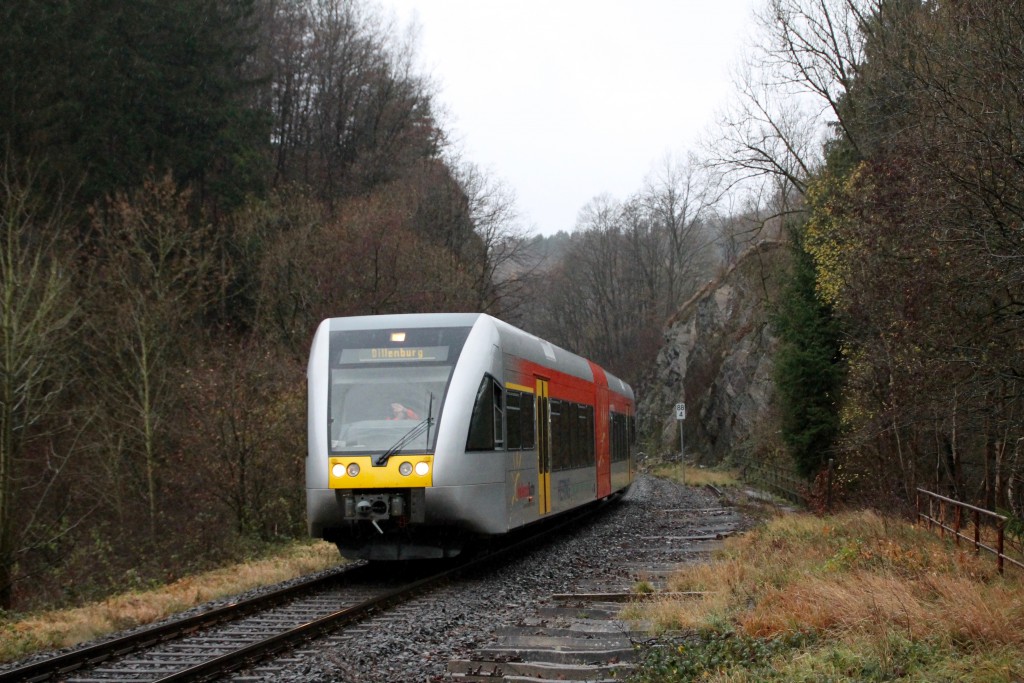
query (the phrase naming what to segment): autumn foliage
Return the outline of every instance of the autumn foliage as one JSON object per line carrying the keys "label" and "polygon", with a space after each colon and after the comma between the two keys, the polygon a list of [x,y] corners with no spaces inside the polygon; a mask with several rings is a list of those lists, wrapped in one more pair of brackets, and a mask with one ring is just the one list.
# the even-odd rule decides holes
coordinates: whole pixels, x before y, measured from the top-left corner
{"label": "autumn foliage", "polygon": [[[305,359],[315,326],[326,317],[377,313],[481,310],[501,315],[507,297],[494,272],[514,266],[522,236],[503,186],[455,157],[435,116],[432,85],[413,69],[414,52],[376,5],[338,0],[280,3],[251,0],[197,0],[142,13],[133,2],[79,3],[61,9],[30,0],[4,12],[0,184],[0,357],[0,610],[81,601],[118,588],[133,588],[262,551],[276,541],[304,536]],[[58,46],[68,60],[39,60],[40,45]]]}
{"label": "autumn foliage", "polygon": [[[1020,264],[1024,254],[1024,178],[1020,167],[1022,59],[1018,33],[1024,17],[1019,4],[989,0],[925,3],[914,0],[769,0],[760,16],[765,32],[757,75],[744,81],[744,112],[725,141],[733,146],[723,161],[734,173],[771,178],[791,202],[790,219],[800,225],[798,247],[813,260],[816,297],[838,331],[838,353],[818,377],[842,373],[842,385],[832,401],[839,425],[829,440],[816,446],[818,463],[834,457],[850,497],[875,504],[906,506],[919,485],[1018,516],[1024,511],[1024,459],[1021,304],[1024,294]],[[784,399],[783,411],[808,416],[807,404]]]}

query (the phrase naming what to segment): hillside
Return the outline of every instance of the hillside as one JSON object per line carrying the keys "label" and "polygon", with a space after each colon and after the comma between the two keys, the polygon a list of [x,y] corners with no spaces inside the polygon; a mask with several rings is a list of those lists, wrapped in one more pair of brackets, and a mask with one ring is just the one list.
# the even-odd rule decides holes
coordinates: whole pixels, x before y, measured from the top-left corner
{"label": "hillside", "polygon": [[640,391],[640,431],[649,455],[679,452],[679,432],[673,409],[675,402],[686,402],[685,438],[687,455],[710,465],[745,447],[774,423],[771,405],[774,388],[772,380],[773,355],[778,343],[768,321],[771,304],[777,296],[781,269],[787,257],[784,243],[769,240],[750,249],[736,264],[689,299],[668,324],[664,344]]}

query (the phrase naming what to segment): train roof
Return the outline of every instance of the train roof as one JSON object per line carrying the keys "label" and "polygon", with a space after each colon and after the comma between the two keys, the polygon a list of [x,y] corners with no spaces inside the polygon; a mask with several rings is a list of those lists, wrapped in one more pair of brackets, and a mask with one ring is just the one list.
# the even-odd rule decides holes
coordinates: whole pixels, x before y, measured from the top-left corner
{"label": "train roof", "polygon": [[[594,382],[593,372],[587,359],[491,316],[483,313],[412,313],[408,314],[393,314],[332,318],[325,321],[331,331],[401,328],[472,327],[487,326],[499,336],[503,350],[525,359]],[[632,398],[633,394],[631,387],[619,378],[604,370],[609,388],[616,392]]]}

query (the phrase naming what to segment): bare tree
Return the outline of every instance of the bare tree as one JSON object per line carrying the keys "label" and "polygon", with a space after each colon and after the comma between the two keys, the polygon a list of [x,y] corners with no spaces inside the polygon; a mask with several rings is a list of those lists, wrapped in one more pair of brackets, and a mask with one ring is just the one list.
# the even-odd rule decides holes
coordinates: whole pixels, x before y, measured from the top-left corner
{"label": "bare tree", "polygon": [[[189,397],[183,436],[184,447],[178,465],[188,472],[202,476],[182,478],[180,485],[211,514],[220,517],[226,512],[235,522],[235,533],[240,537],[256,537],[265,540],[290,533],[301,525],[302,460],[305,449],[301,431],[293,427],[303,421],[304,400],[302,384],[294,380],[302,374],[300,361],[281,357],[252,343],[227,345],[205,356],[188,376]],[[217,482],[216,486],[205,486],[206,481]],[[207,457],[212,448],[217,457]]]}
{"label": "bare tree", "polygon": [[782,195],[794,191],[802,195],[806,190],[808,180],[820,164],[824,130],[819,117],[806,99],[782,95],[769,83],[764,82],[764,74],[748,64],[738,74],[739,97],[723,114],[714,138],[705,144],[709,161],[727,173],[733,185],[738,187],[753,186],[755,191],[763,193],[763,184],[781,185]]}
{"label": "bare tree", "polygon": [[393,26],[373,6],[360,0],[281,0],[267,5],[266,38],[269,46],[261,56],[270,75],[266,99],[273,114],[272,142],[275,150],[277,184],[295,181],[316,189],[321,198],[331,201],[345,195],[365,191],[379,183],[395,179],[411,160],[436,155],[442,136],[433,121],[431,84],[413,72],[413,43],[396,39]]}
{"label": "bare tree", "polygon": [[769,42],[759,52],[760,64],[768,75],[768,83],[778,92],[791,95],[808,94],[827,109],[822,115],[856,146],[856,133],[846,124],[857,105],[848,98],[864,60],[865,28],[870,17],[878,12],[883,4],[882,0],[771,0],[760,16],[761,23],[767,30]]}
{"label": "bare tree", "polygon": [[[864,59],[864,28],[869,17],[883,4],[880,0],[770,0],[757,17],[763,38],[736,73],[738,98],[724,114],[714,138],[705,143],[711,162],[729,173],[732,184],[753,187],[752,191],[766,197],[787,198],[793,193],[803,195],[812,176],[822,168],[827,139],[837,132],[856,144],[859,139],[847,125],[857,104],[849,97]],[[792,203],[784,201],[780,215],[795,209]],[[766,193],[763,183],[768,182],[773,188]]]}
{"label": "bare tree", "polygon": [[[660,297],[664,304],[662,315],[667,319],[708,273],[707,262],[711,257],[714,237],[710,228],[722,195],[722,181],[716,170],[699,162],[695,155],[691,154],[680,162],[667,155],[646,180],[640,200],[659,244],[658,252],[664,263],[663,290]],[[656,256],[648,253],[648,258]]]}
{"label": "bare tree", "polygon": [[[0,609],[12,607],[14,568],[18,556],[26,550],[21,543],[35,530],[33,522],[23,515],[19,526],[15,503],[28,510],[38,509],[52,480],[61,471],[66,455],[51,450],[55,426],[54,413],[72,375],[66,355],[78,311],[72,288],[69,263],[63,259],[55,239],[66,229],[58,204],[44,208],[35,193],[32,176],[19,174],[9,160],[0,167],[0,385]],[[31,487],[34,501],[24,499]]]}
{"label": "bare tree", "polygon": [[636,381],[656,351],[662,322],[656,311],[661,311],[661,291],[649,282],[649,277],[661,277],[660,265],[652,266],[649,273],[639,273],[636,267],[638,257],[643,258],[646,248],[655,253],[657,265],[663,263],[664,255],[635,221],[635,204],[622,204],[607,195],[601,195],[590,201],[580,212],[576,227],[563,254],[539,286],[535,299],[543,309],[535,331],[566,347],[593,359],[629,381]]}
{"label": "bare tree", "polygon": [[158,514],[158,469],[169,449],[166,440],[168,415],[178,396],[171,379],[214,288],[208,225],[193,226],[188,214],[189,193],[179,191],[169,174],[160,180],[148,179],[134,196],[120,195],[110,202],[104,219],[96,224],[99,255],[95,275],[91,341],[96,370],[94,376],[96,393],[104,401],[111,426],[107,434],[116,440],[110,444],[112,457],[122,457],[135,468],[141,484],[150,534],[155,534]]}
{"label": "bare tree", "polygon": [[772,207],[770,203],[757,195],[741,197],[730,195],[726,200],[738,200],[727,208],[723,208],[713,221],[712,228],[721,263],[727,267],[735,265],[741,255],[760,241],[783,239],[781,227],[782,221],[777,218],[780,207]]}
{"label": "bare tree", "polygon": [[516,205],[515,192],[501,181],[488,174],[472,163],[463,163],[456,166],[456,180],[466,200],[469,219],[478,242],[479,253],[465,253],[474,274],[474,287],[478,297],[478,309],[506,316],[513,313],[521,300],[519,295],[536,270],[537,264],[529,262],[526,246],[531,236],[529,231],[523,226]]}

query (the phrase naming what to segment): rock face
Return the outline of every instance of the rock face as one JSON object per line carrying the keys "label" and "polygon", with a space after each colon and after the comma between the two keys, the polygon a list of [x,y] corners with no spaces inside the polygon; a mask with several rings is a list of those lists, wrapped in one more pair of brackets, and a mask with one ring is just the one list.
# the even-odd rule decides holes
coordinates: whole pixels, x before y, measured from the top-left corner
{"label": "rock face", "polygon": [[736,450],[750,447],[754,441],[778,430],[772,408],[774,389],[772,377],[774,355],[778,342],[769,323],[771,304],[778,297],[780,273],[788,257],[786,244],[770,240],[753,247],[734,266],[687,301],[668,324],[664,346],[642,387],[638,412],[641,446],[649,456],[679,453],[679,428],[673,409],[675,403],[686,401],[685,440],[687,458],[703,464],[715,464]]}

